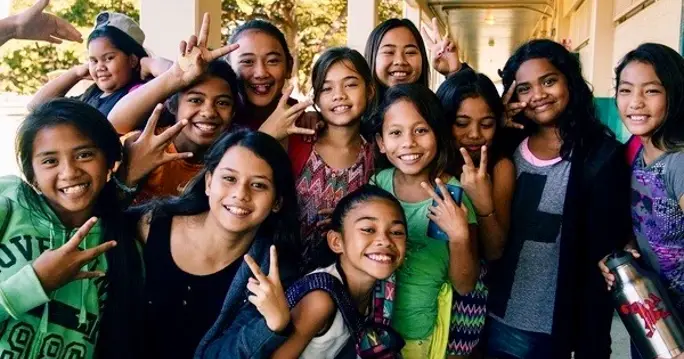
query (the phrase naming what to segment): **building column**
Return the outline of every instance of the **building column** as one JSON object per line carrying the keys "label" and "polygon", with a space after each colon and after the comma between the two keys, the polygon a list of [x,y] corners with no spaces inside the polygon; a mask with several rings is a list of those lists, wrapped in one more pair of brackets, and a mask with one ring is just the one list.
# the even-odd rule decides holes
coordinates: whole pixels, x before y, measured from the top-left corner
{"label": "building column", "polygon": [[[215,48],[221,46],[221,2],[214,0],[176,0],[171,7],[168,0],[141,0],[140,24],[146,36],[144,46],[154,54],[174,61],[178,55],[178,49],[180,41],[187,40],[190,36],[199,32],[204,12],[209,13],[211,17],[211,23],[208,42],[209,46]],[[173,26],[167,26],[163,24],[173,24]]]}
{"label": "building column", "polygon": [[368,37],[377,24],[377,14],[378,0],[348,0],[347,36],[347,46],[358,51],[363,54]]}
{"label": "building column", "polygon": [[613,12],[613,0],[591,0],[591,6],[590,29],[588,46],[590,63],[583,63],[582,66],[586,68],[585,72],[588,81],[592,84],[595,97],[612,97],[613,85],[613,58],[612,54],[614,39]]}

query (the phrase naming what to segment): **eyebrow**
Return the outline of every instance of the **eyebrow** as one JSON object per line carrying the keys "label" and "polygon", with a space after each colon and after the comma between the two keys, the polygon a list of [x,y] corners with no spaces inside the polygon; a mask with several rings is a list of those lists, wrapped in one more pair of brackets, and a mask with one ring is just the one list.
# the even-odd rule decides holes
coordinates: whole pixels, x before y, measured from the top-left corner
{"label": "eyebrow", "polygon": [[[240,172],[236,170],[229,167],[223,167],[218,169],[224,170],[230,172],[236,173],[240,173]],[[272,182],[271,179],[266,176],[260,175],[256,175],[251,177],[258,178],[265,180],[269,182]]]}
{"label": "eyebrow", "polygon": [[[642,86],[648,85],[652,85],[663,86],[661,82],[657,80],[653,80],[655,81],[650,81],[642,84]],[[620,80],[620,84],[626,84],[631,85],[633,86],[634,84],[628,81],[622,80]]]}
{"label": "eyebrow", "polygon": [[[273,55],[283,57],[281,56],[285,56],[280,52],[276,51],[270,51],[272,52],[268,52],[265,56],[271,56]],[[237,57],[240,58],[253,56],[256,57],[256,55],[257,54],[249,52],[251,53],[242,53]]]}
{"label": "eyebrow", "polygon": [[[96,149],[98,148],[94,145],[81,145],[71,149],[72,152],[79,151],[85,149]],[[42,157],[47,156],[54,155],[58,153],[58,151],[44,151],[39,153],[38,153],[34,156],[38,157]]]}
{"label": "eyebrow", "polygon": [[[358,76],[354,75],[349,75],[351,76],[347,76],[341,79],[341,81],[352,80],[358,80],[359,78]],[[330,80],[325,80],[324,83],[331,83],[334,81]]]}
{"label": "eyebrow", "polygon": [[105,56],[112,54],[116,54],[116,52],[114,51],[109,51],[111,52],[107,52],[99,56],[89,56],[89,58],[95,58]]}
{"label": "eyebrow", "polygon": [[377,221],[378,219],[378,218],[370,216],[366,216],[358,218],[353,222],[356,223],[357,223],[364,220]]}

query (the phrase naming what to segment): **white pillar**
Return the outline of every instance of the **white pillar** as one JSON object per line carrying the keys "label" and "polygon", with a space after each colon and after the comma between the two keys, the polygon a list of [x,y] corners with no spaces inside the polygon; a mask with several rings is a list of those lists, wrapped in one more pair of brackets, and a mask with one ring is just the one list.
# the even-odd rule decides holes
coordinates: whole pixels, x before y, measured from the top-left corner
{"label": "white pillar", "polygon": [[377,12],[378,0],[348,0],[347,40],[347,46],[358,51],[363,54],[365,49],[366,42],[370,33],[374,29],[377,24]]}
{"label": "white pillar", "polygon": [[613,12],[613,0],[592,0],[591,3],[592,8],[591,12],[589,41],[588,45],[590,53],[590,59],[589,63],[583,63],[582,66],[586,67],[585,72],[588,76],[587,80],[592,84],[594,91],[594,95],[598,97],[611,97],[613,88],[613,58],[612,54],[614,39]]}
{"label": "white pillar", "polygon": [[174,0],[172,6],[168,0],[141,0],[141,9],[140,24],[146,36],[144,46],[157,56],[161,56],[175,61],[178,54],[179,41],[186,40],[193,34],[198,34],[202,22],[203,14],[207,11],[211,16],[211,24],[208,45],[215,48],[221,45],[221,2],[216,0]]}

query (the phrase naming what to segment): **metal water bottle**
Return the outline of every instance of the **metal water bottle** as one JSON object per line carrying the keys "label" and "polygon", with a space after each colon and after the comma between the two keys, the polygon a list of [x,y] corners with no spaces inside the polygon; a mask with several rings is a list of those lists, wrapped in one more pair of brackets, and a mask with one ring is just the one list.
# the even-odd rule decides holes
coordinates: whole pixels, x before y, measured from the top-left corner
{"label": "metal water bottle", "polygon": [[670,301],[667,293],[655,273],[645,270],[638,265],[629,252],[620,251],[610,255],[605,263],[615,278],[615,283],[612,290],[612,296],[614,304],[636,348],[644,359],[667,358],[672,358],[684,352],[684,330],[675,308]]}

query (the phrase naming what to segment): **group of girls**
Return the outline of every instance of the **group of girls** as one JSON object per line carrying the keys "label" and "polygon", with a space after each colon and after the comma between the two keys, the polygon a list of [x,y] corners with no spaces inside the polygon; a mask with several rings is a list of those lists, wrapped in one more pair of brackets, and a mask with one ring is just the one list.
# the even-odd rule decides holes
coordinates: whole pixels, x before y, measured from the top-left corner
{"label": "group of girls", "polygon": [[[627,246],[659,272],[684,313],[681,243],[684,238],[684,128],[684,59],[666,46],[646,43],[628,54],[617,67],[617,104],[625,125],[640,141],[634,160],[626,161],[624,148],[598,119],[590,87],[582,78],[579,61],[563,45],[547,40],[531,40],[515,51],[501,71],[505,93],[502,100],[491,80],[459,61],[457,47],[438,33],[436,23],[424,29],[431,57],[419,30],[408,20],[390,19],[371,32],[364,55],[347,48],[330,48],[320,55],[312,70],[313,101],[295,101],[286,85],[294,63],[283,34],[269,22],[251,19],[235,29],[226,46],[212,50],[207,47],[209,20],[206,14],[199,34],[181,42],[177,61],[148,57],[142,48],[144,36],[135,22],[119,13],[100,13],[88,42],[89,64],[72,69],[39,90],[17,135],[17,159],[25,178],[7,177],[0,180],[0,351],[4,357],[221,358],[465,358],[609,358],[612,306],[598,263],[609,286],[613,279],[600,261],[613,250]],[[58,99],[87,72],[96,83],[79,99]],[[430,66],[448,77],[435,94],[426,86]]]}

